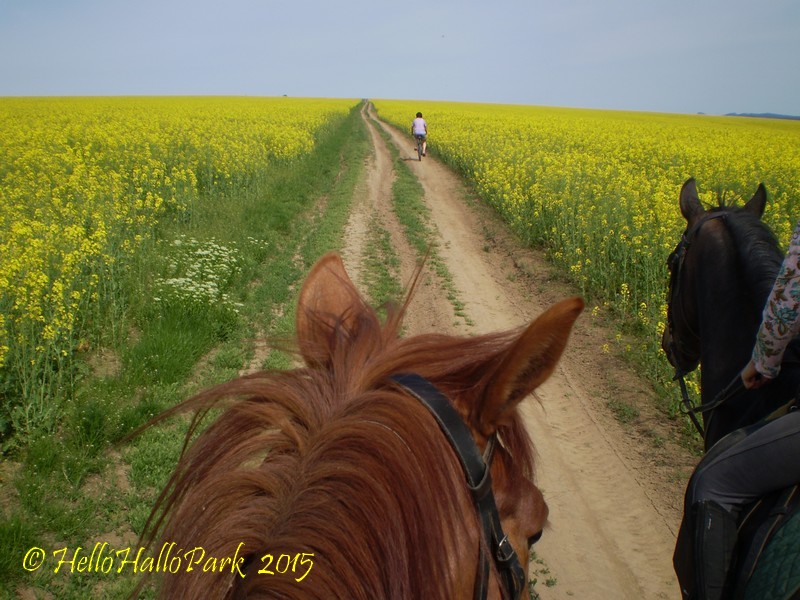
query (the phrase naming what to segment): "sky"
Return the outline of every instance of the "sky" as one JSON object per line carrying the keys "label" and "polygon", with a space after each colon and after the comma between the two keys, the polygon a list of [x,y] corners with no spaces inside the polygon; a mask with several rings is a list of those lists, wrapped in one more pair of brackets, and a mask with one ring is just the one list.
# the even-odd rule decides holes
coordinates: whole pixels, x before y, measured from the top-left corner
{"label": "sky", "polygon": [[0,0],[0,96],[228,95],[440,100],[682,113],[775,113],[800,115],[800,1],[791,0],[430,0],[426,2],[371,0]]}

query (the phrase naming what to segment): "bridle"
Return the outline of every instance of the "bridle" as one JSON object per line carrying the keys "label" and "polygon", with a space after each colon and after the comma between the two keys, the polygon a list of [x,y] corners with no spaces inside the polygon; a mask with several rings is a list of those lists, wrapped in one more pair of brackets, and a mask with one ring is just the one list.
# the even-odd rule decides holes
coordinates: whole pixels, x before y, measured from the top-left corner
{"label": "bridle", "polygon": [[712,220],[718,219],[727,220],[726,212],[713,212],[702,217],[684,232],[677,246],[667,259],[667,263],[671,276],[669,290],[667,317],[667,325],[669,333],[669,345],[668,350],[670,361],[675,369],[674,380],[679,382],[684,410],[701,436],[705,439],[705,432],[696,415],[716,408],[744,389],[741,378],[737,375],[712,401],[695,406],[689,398],[684,376],[698,366],[699,360],[687,369],[682,368],[678,355],[687,356],[683,340],[679,340],[675,335],[675,324],[673,302],[677,300],[684,327],[695,341],[700,342],[700,336],[685,317],[686,313],[680,288],[683,268],[688,250],[704,224]]}
{"label": "bridle", "polygon": [[686,311],[683,306],[683,297],[681,288],[683,269],[688,251],[703,225],[709,221],[721,218],[725,221],[726,215],[722,212],[717,212],[702,217],[683,233],[679,242],[675,249],[668,257],[667,263],[671,276],[668,302],[667,321],[671,342],[670,347],[671,361],[678,371],[683,375],[694,370],[697,365],[695,360],[691,361],[694,365],[685,370],[677,365],[678,351],[684,356],[688,353],[684,349],[684,341],[676,338],[674,334],[675,330],[674,303],[679,307],[684,327],[694,341],[700,342],[700,335],[686,318]]}
{"label": "bridle", "polygon": [[447,398],[430,382],[416,374],[398,374],[389,378],[429,409],[458,456],[463,468],[479,518],[485,542],[480,544],[479,569],[474,590],[474,599],[485,599],[488,594],[490,563],[486,553],[487,544],[499,574],[503,596],[506,600],[519,599],[526,584],[525,572],[507,536],[503,531],[493,492],[490,471],[497,434],[493,434],[488,441],[485,451],[482,456],[468,427]]}

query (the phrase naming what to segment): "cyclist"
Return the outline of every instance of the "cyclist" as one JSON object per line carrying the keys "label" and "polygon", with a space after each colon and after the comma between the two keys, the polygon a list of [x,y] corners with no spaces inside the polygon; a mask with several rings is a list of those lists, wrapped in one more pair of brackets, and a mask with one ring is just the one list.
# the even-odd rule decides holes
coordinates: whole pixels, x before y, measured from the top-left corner
{"label": "cyclist", "polygon": [[427,124],[421,112],[416,112],[416,118],[413,120],[411,130],[412,134],[415,139],[421,139],[423,144],[422,149],[422,155],[426,156],[427,140]]}
{"label": "cyclist", "polygon": [[[681,528],[693,526],[693,534],[679,537],[674,559],[684,599],[715,600],[725,597],[731,592],[726,587],[728,573],[736,541],[737,529],[736,517],[743,505],[775,490],[800,482],[800,410],[790,410],[786,415],[732,433],[718,442],[700,463],[689,483],[686,494],[685,517],[691,524],[684,522]],[[784,353],[789,342],[800,333],[800,221],[792,237],[787,253],[764,309],[751,360],[740,374],[745,388],[752,389],[767,384],[779,374]]]}

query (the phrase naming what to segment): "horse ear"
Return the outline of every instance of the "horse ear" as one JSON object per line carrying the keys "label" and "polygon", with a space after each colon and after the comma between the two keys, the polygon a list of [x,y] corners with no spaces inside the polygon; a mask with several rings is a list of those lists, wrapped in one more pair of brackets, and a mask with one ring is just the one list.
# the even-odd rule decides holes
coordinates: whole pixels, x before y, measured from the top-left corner
{"label": "horse ear", "polygon": [[680,194],[680,209],[685,219],[690,223],[694,221],[697,217],[705,212],[705,211],[699,199],[695,179],[690,177],[683,185]]}
{"label": "horse ear", "polygon": [[526,328],[520,336],[505,352],[489,386],[478,419],[478,426],[483,434],[489,436],[503,423],[518,404],[551,375],[565,347],[574,323],[584,306],[582,298],[575,297],[561,302],[551,307]]}
{"label": "horse ear", "polygon": [[754,214],[760,219],[763,215],[765,210],[767,199],[767,194],[766,189],[763,183],[760,183],[754,195],[745,205],[745,210]]}
{"label": "horse ear", "polygon": [[330,347],[331,336],[337,328],[352,329],[359,310],[364,307],[364,302],[347,273],[340,256],[335,253],[328,253],[317,261],[304,282],[299,297],[296,318],[296,333],[304,359],[310,365],[319,363],[325,360],[325,349]]}

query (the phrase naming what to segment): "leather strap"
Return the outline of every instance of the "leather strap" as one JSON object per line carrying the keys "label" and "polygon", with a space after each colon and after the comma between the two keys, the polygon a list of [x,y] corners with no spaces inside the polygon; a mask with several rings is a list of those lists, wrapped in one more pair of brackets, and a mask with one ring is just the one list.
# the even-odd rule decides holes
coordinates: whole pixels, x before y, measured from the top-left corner
{"label": "leather strap", "polygon": [[488,488],[491,492],[491,484],[486,466],[469,429],[446,396],[427,380],[416,374],[410,373],[393,375],[390,379],[397,383],[429,409],[439,424],[446,437],[458,456],[467,478],[470,488],[477,490],[486,486],[485,475],[488,482]]}
{"label": "leather strap", "polygon": [[[486,543],[490,544],[490,549],[501,577],[501,586],[504,598],[515,599],[519,598],[525,585],[525,575],[516,553],[502,528],[493,493],[490,471],[491,458],[496,436],[491,437],[487,445],[486,457],[482,456],[467,425],[445,395],[440,392],[433,384],[416,373],[396,374],[390,378],[429,409],[458,456],[463,468],[478,514]],[[479,560],[479,575],[475,582],[474,598],[486,598],[488,594],[489,572],[490,566],[482,545]]]}

